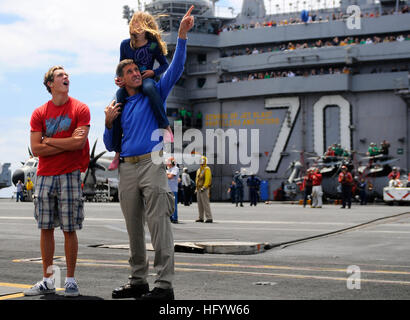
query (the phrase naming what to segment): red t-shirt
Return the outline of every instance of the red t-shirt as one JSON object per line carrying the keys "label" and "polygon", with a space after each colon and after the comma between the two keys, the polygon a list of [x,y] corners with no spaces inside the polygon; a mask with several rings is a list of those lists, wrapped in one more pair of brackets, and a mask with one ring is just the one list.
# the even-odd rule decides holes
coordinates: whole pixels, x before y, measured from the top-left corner
{"label": "red t-shirt", "polygon": [[315,173],[313,176],[313,186],[320,186],[322,182],[322,174],[319,173]]}
{"label": "red t-shirt", "polygon": [[[90,112],[87,105],[69,96],[69,100],[63,105],[57,107],[51,100],[34,111],[31,118],[30,124],[32,132],[42,132],[44,136],[55,138],[64,138],[71,137],[73,132],[77,127],[90,125]],[[89,143],[88,140],[82,150],[68,151],[56,155],[48,156],[40,156],[37,171],[37,175],[44,176],[60,175],[72,172],[76,170],[83,172],[88,168],[89,160]]]}

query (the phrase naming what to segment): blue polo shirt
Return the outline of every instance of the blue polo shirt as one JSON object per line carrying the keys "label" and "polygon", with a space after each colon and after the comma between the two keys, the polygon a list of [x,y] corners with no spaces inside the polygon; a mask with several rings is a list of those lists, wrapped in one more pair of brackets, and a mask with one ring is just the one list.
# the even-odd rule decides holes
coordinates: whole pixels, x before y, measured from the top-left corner
{"label": "blue polo shirt", "polygon": [[[136,156],[162,149],[162,138],[159,138],[155,131],[158,127],[157,121],[149,104],[149,98],[141,93],[128,97],[123,109],[121,116],[121,123],[123,134],[121,145],[121,156],[124,157]],[[173,87],[182,75],[186,58],[186,44],[187,40],[179,39],[178,37],[175,53],[169,67],[158,82],[156,84],[157,89],[163,101],[165,101]],[[105,146],[108,151],[114,151],[113,144],[113,130],[105,128],[104,137],[104,142]],[[163,107],[166,109],[165,102]]]}

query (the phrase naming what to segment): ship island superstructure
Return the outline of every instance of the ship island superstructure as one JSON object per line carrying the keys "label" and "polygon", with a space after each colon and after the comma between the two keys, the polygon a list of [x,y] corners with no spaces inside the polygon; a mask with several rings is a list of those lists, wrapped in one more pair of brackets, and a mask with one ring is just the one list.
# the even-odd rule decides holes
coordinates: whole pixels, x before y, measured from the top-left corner
{"label": "ship island superstructure", "polygon": [[[159,23],[170,51],[168,57],[172,57],[180,20],[192,3],[194,7],[195,27],[189,34],[187,59],[184,74],[166,101],[169,119],[180,119],[181,110],[189,115],[183,122],[183,132],[193,127],[202,131],[205,145],[203,152],[210,159],[213,176],[211,200],[225,200],[230,196],[226,193],[235,172],[239,171],[246,175],[252,172],[269,183],[269,199],[289,174],[289,164],[303,157],[305,167],[314,163],[308,155],[321,156],[330,144],[339,143],[344,149],[365,155],[370,142],[390,141],[390,154],[399,160],[395,164],[406,172],[410,168],[409,131],[409,117],[410,15],[407,8],[408,1],[392,1],[342,0],[339,8],[310,11],[307,22],[301,21],[301,12],[267,15],[263,0],[244,0],[240,14],[234,18],[215,17],[215,3],[207,0],[154,0],[145,6],[145,10],[160,16]],[[354,20],[349,8],[353,4],[360,8],[360,21]],[[246,150],[247,160],[257,164],[257,168],[239,159],[240,150]],[[252,132],[258,132],[258,148],[252,148]],[[219,163],[218,153],[225,150],[226,159]],[[207,133],[214,133],[214,143],[206,140]],[[184,141],[182,147],[189,145],[190,141]],[[229,154],[232,148],[239,152]]]}

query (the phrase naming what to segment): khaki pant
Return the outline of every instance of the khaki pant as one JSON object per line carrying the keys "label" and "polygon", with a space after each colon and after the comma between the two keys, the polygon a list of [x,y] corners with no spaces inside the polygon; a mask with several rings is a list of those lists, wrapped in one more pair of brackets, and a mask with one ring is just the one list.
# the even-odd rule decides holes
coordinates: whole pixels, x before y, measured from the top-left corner
{"label": "khaki pant", "polygon": [[323,196],[322,186],[320,185],[318,186],[313,186],[312,189],[312,207],[322,207],[322,194]]}
{"label": "khaki pant", "polygon": [[174,245],[173,236],[170,218],[174,211],[174,197],[169,188],[165,168],[163,164],[155,165],[149,158],[136,163],[121,163],[119,169],[119,195],[121,208],[124,216],[128,233],[130,246],[130,256],[129,263],[131,267],[130,285],[147,283],[149,263],[146,254],[145,232],[144,227],[146,220],[151,236],[151,241],[155,252],[154,265],[157,275],[154,286],[166,289],[172,287],[172,282],[174,275]]}
{"label": "khaki pant", "polygon": [[203,191],[199,190],[197,192],[197,198],[199,214],[199,219],[204,219],[204,213],[207,220],[208,219],[212,219],[212,215],[210,207],[209,193],[209,189],[207,189]]}

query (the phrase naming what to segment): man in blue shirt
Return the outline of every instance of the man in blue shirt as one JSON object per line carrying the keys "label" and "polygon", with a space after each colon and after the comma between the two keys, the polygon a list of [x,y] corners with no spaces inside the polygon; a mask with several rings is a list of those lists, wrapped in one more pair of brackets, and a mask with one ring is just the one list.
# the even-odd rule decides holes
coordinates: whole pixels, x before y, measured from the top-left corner
{"label": "man in blue shirt", "polygon": [[17,190],[16,193],[16,202],[18,202],[20,198],[21,203],[22,201],[23,203],[23,188],[24,184],[23,184],[20,179],[16,185]]}
{"label": "man in blue shirt", "polygon": [[250,176],[247,180],[247,185],[249,188],[250,202],[250,206],[254,205],[255,206],[257,205],[258,199],[258,193],[261,181],[259,177],[258,177],[253,173],[252,172]]}
{"label": "man in blue shirt", "polygon": [[242,177],[241,173],[238,171],[236,171],[234,177],[234,181],[236,186],[235,191],[235,197],[236,207],[238,206],[238,202],[239,202],[241,207],[243,207],[243,199],[244,189]]}
{"label": "man in blue shirt", "polygon": [[[122,60],[117,68],[117,75],[123,78],[127,92],[129,96],[121,114],[118,104],[111,103],[105,110],[105,123],[104,142],[107,150],[113,151],[112,123],[116,117],[121,116],[121,124],[123,131],[121,150],[119,193],[120,203],[128,231],[130,244],[130,260],[131,272],[129,283],[116,289],[112,293],[113,298],[140,298],[148,300],[174,300],[174,294],[172,283],[174,275],[174,247],[172,230],[170,218],[174,211],[174,197],[169,188],[165,169],[163,164],[152,160],[160,154],[162,146],[153,139],[153,132],[159,128],[149,104],[149,99],[141,93],[142,78],[137,65],[131,60]],[[193,5],[181,20],[176,48],[172,62],[156,86],[164,102],[182,73],[186,57],[186,48],[187,34],[194,24],[194,19],[191,15]],[[147,281],[149,263],[146,256],[144,224],[147,219],[153,247],[155,252],[154,267],[157,273],[154,290],[150,291]]]}

